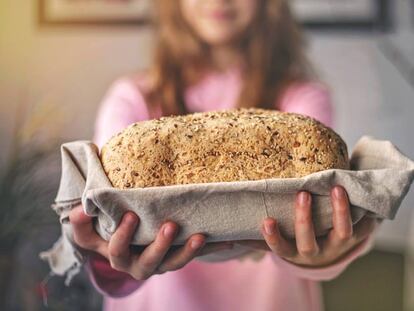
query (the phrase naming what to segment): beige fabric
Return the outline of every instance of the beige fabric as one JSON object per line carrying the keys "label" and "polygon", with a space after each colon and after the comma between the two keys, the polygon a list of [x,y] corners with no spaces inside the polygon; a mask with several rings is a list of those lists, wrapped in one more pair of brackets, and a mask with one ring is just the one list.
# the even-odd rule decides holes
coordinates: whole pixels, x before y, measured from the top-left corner
{"label": "beige fabric", "polygon": [[[162,222],[169,219],[179,224],[181,229],[174,244],[182,244],[191,234],[199,232],[207,234],[207,242],[218,241],[253,239],[262,239],[260,224],[266,216],[277,218],[282,233],[288,237],[294,237],[294,195],[300,190],[306,190],[312,193],[313,202],[312,209],[315,230],[317,235],[323,235],[332,227],[331,218],[330,189],[337,184],[344,186],[349,195],[353,223],[358,222],[366,212],[373,217],[393,219],[414,178],[414,163],[395,148],[390,142],[377,140],[365,135],[357,143],[351,155],[351,170],[333,169],[319,172],[300,178],[278,179],[164,186],[121,190],[112,187],[103,170],[97,154],[98,150],[93,143],[86,141],[78,141],[64,144],[61,148],[62,158],[62,175],[59,190],[53,208],[60,217],[63,232],[62,237],[51,250],[41,253],[42,258],[48,260],[53,271],[58,274],[68,272],[68,282],[70,273],[75,274],[84,259],[71,240],[71,227],[68,221],[68,213],[74,205],[82,201],[86,214],[97,217],[95,229],[107,241],[116,228],[125,211],[132,210],[140,217],[141,221],[133,240],[133,244],[146,245],[153,240]],[[226,250],[198,258],[207,261],[219,261],[245,255],[251,249],[237,244],[233,250]]]}

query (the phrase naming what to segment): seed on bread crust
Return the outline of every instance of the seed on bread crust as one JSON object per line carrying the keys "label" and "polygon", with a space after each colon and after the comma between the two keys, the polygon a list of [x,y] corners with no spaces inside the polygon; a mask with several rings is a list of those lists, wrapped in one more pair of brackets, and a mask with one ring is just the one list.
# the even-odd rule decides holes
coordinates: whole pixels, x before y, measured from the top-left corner
{"label": "seed on bread crust", "polygon": [[338,134],[315,119],[303,115],[259,108],[233,108],[233,109],[194,113],[182,116],[171,116],[134,123],[110,139],[103,147],[100,154],[101,161],[105,172],[114,187],[125,189],[166,185],[264,179],[269,178],[285,178],[302,177],[312,173],[332,168],[349,169],[349,163],[347,146]]}

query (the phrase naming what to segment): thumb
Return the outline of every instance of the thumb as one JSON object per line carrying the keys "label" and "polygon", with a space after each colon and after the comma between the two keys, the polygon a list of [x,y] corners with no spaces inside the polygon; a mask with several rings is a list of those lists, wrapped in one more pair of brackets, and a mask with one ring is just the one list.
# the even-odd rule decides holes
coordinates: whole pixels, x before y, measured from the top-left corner
{"label": "thumb", "polygon": [[73,208],[69,214],[69,219],[73,229],[73,236],[75,243],[84,249],[97,252],[103,256],[107,258],[107,250],[108,242],[103,239],[98,235],[94,229],[93,224],[93,218],[85,214],[82,205],[79,205]]}

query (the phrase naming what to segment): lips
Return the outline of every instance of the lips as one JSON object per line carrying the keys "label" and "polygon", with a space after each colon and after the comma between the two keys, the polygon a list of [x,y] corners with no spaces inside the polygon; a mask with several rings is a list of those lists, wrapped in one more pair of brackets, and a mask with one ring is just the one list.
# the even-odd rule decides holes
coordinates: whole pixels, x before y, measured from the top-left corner
{"label": "lips", "polygon": [[217,9],[219,10],[214,10],[210,11],[206,14],[209,19],[211,19],[219,21],[233,19],[235,16],[234,12],[233,12],[229,10],[221,10]]}

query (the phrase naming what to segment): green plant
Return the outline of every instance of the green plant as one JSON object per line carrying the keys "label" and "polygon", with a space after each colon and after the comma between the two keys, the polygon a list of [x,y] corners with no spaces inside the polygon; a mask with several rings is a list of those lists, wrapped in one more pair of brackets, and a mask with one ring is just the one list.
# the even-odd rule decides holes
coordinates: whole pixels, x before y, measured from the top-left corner
{"label": "green plant", "polygon": [[51,107],[45,106],[34,111],[29,111],[28,117],[25,116],[25,108],[22,104],[17,112],[15,131],[12,135],[9,155],[5,165],[0,170],[0,250],[10,249],[21,235],[26,233],[34,227],[52,221],[49,206],[58,186],[51,176],[56,175],[57,157],[60,143],[58,138],[52,132],[56,133],[51,126],[50,117]]}
{"label": "green plant", "polygon": [[47,306],[52,310],[101,310],[101,297],[96,292],[85,273],[81,273],[74,280],[70,287],[64,286],[64,277],[52,277],[45,287],[45,281],[49,279],[49,266],[38,257],[38,253],[51,247],[53,242],[60,236],[60,225],[56,213],[50,208],[58,189],[61,168],[59,147],[62,142],[59,138],[60,127],[59,122],[63,120],[62,113],[56,110],[56,106],[43,104],[31,109],[21,105],[17,111],[16,126],[11,138],[12,143],[6,164],[0,170],[0,310],[43,310]]}
{"label": "green plant", "polygon": [[50,118],[52,106],[43,105],[30,110],[24,105],[20,105],[17,110],[14,130],[10,138],[11,143],[8,156],[5,163],[0,169],[0,306],[4,304],[8,285],[12,277],[15,261],[13,256],[20,239],[30,237],[31,232],[48,224],[56,223],[56,216],[50,208],[57,190],[59,173],[59,140],[56,134],[56,118],[51,122]]}

